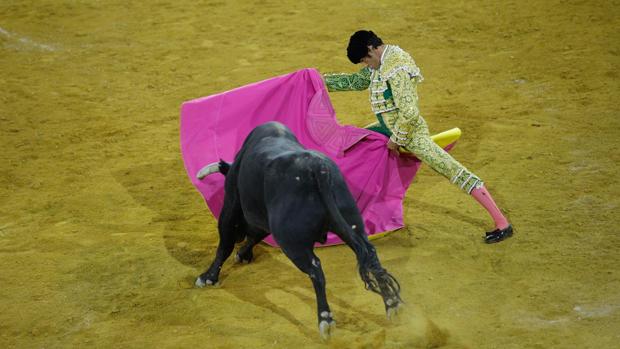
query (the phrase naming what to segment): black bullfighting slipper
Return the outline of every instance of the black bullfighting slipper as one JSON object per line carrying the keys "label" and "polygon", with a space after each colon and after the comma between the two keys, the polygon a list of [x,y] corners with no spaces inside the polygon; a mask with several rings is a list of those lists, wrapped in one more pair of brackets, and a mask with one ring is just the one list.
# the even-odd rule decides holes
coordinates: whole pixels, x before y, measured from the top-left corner
{"label": "black bullfighting slipper", "polygon": [[509,226],[503,229],[497,229],[491,232],[487,232],[485,238],[485,243],[489,244],[494,243],[500,242],[501,241],[512,236],[513,234],[513,229],[512,225],[509,225]]}

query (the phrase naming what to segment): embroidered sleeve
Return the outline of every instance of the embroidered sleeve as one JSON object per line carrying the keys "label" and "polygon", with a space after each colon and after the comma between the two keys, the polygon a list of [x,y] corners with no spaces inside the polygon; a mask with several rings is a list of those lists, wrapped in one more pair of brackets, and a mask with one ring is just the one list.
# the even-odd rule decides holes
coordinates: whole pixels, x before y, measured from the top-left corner
{"label": "embroidered sleeve", "polygon": [[359,91],[367,89],[370,84],[370,77],[371,73],[369,68],[365,67],[358,72],[353,74],[339,73],[334,73],[322,74],[329,92],[340,91]]}
{"label": "embroidered sleeve", "polygon": [[396,143],[402,146],[408,145],[413,137],[413,127],[419,119],[420,115],[418,102],[417,87],[412,81],[409,75],[406,71],[402,70],[393,75],[389,80],[389,84],[393,94],[394,102],[397,108],[397,117],[391,138],[392,142]]}

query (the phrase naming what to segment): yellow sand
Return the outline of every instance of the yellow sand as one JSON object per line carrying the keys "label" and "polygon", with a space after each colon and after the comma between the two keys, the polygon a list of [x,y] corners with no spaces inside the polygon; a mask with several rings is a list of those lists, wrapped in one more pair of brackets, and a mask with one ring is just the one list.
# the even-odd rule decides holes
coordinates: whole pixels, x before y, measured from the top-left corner
{"label": "yellow sand", "polygon": [[[0,348],[618,348],[620,323],[620,239],[618,234],[620,109],[619,100],[620,5],[610,1],[346,1],[133,1],[5,0],[0,3],[0,327]],[[349,34],[367,27],[413,54],[426,79],[420,87],[421,109],[434,133],[458,126],[464,133],[452,154],[486,181],[492,194],[517,228],[514,238],[491,247],[482,243],[483,232],[492,227],[489,217],[474,201],[424,166],[409,191],[405,202],[406,228],[374,241],[384,266],[400,280],[406,306],[397,321],[387,322],[380,297],[365,290],[355,271],[355,257],[345,246],[318,250],[328,281],[328,297],[338,325],[331,343],[321,343],[316,325],[314,293],[310,283],[278,250],[259,245],[253,265],[225,264],[219,289],[193,289],[193,279],[210,264],[218,241],[214,219],[186,177],[178,146],[179,105],[185,101],[310,66],[326,71],[353,71],[344,54]],[[340,122],[362,126],[373,121],[365,92],[332,95]]]}

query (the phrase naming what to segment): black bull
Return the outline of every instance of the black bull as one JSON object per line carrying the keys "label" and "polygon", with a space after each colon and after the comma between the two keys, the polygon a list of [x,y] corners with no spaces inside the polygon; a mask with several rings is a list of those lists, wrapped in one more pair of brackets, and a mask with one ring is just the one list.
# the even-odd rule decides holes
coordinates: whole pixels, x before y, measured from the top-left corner
{"label": "black bull", "polygon": [[360,276],[368,289],[382,296],[388,317],[394,315],[401,303],[399,283],[380,265],[374,246],[367,239],[362,218],[351,194],[336,164],[323,154],[303,148],[294,135],[286,126],[276,122],[269,122],[255,128],[248,136],[231,165],[223,161],[203,168],[197,175],[200,179],[211,173],[219,172],[225,175],[225,198],[218,225],[220,239],[215,259],[207,271],[199,276],[195,282],[198,287],[217,284],[223,262],[232,254],[235,243],[247,239],[236,255],[237,261],[250,262],[253,256],[252,248],[270,233],[286,255],[299,269],[310,277],[316,293],[320,333],[323,338],[328,337],[334,323],[326,297],[325,280],[319,258],[312,252],[315,242],[325,242],[328,231],[332,231],[344,241],[356,254]]}

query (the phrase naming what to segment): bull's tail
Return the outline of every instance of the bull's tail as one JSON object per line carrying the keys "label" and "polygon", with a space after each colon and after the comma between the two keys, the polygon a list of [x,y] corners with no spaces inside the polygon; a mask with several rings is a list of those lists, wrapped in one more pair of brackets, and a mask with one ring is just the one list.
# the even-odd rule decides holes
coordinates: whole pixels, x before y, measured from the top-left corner
{"label": "bull's tail", "polygon": [[382,267],[379,261],[374,247],[363,233],[356,232],[353,227],[347,222],[338,208],[331,190],[332,186],[332,177],[327,166],[323,162],[318,166],[313,166],[321,198],[326,207],[329,214],[335,224],[334,231],[343,241],[353,249],[357,256],[359,273],[365,284],[366,288],[382,296],[387,308],[397,307],[401,300],[400,295],[400,286],[397,280]]}
{"label": "bull's tail", "polygon": [[202,168],[196,175],[197,179],[201,180],[205,177],[211,174],[219,172],[220,173],[224,175],[226,175],[228,172],[231,166],[231,164],[224,161],[225,160],[220,160],[219,162],[215,162],[207,165]]}

